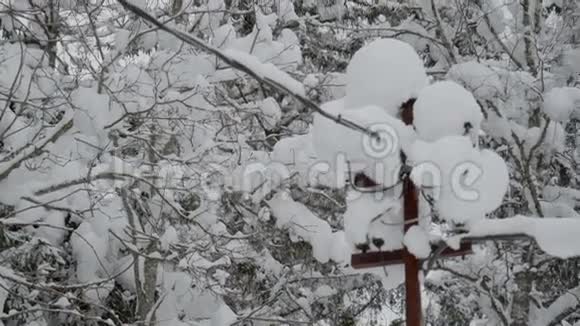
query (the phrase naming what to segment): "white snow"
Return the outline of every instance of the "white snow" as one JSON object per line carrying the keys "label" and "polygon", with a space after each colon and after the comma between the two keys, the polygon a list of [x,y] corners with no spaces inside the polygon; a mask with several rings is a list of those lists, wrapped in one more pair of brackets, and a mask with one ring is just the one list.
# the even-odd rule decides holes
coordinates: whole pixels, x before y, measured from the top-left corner
{"label": "white snow", "polygon": [[549,186],[545,186],[542,190],[542,194],[543,200],[553,203],[560,203],[570,207],[574,207],[580,203],[580,190],[574,189],[569,187]]}
{"label": "white snow", "polygon": [[[159,46],[151,55],[148,68],[122,63],[111,65],[103,94],[97,94],[96,88],[80,87],[70,94],[75,132],[63,137],[56,147],[46,147],[55,156],[83,158],[82,164],[70,163],[60,171],[48,171],[55,179],[41,179],[23,167],[35,164],[28,161],[1,182],[1,201],[7,198],[21,207],[20,197],[62,178],[67,181],[87,174],[87,164],[100,150],[66,145],[83,141],[103,147],[111,140],[104,126],[124,113],[121,102],[134,114],[155,103],[150,116],[159,118],[159,128],[178,138],[179,147],[188,148],[156,164],[154,173],[167,183],[163,192],[169,202],[174,204],[173,189],[184,188],[180,179],[189,179],[206,161],[219,162],[221,174],[243,178],[234,190],[249,191],[266,179],[268,191],[287,184],[280,181],[298,172],[300,188],[313,193],[319,189],[307,186],[322,184],[336,188],[345,187],[346,160],[354,171],[361,171],[387,187],[397,181],[401,150],[407,151],[415,167],[412,177],[423,190],[437,192],[435,208],[444,220],[469,223],[469,235],[521,232],[535,237],[543,250],[559,257],[580,256],[579,215],[574,210],[580,199],[575,189],[545,187],[541,204],[545,214],[562,218],[533,219],[517,216],[513,219],[487,221],[480,219],[500,205],[508,186],[509,176],[505,161],[494,152],[473,147],[483,117],[474,97],[499,101],[508,135],[515,128],[508,119],[527,121],[528,103],[540,103],[511,90],[505,77],[492,68],[474,61],[453,65],[445,78],[458,82],[438,82],[429,86],[423,63],[411,45],[392,39],[375,40],[356,53],[345,74],[309,75],[304,81],[322,99],[345,98],[324,104],[322,109],[367,128],[388,131],[378,143],[359,131],[352,130],[315,113],[311,133],[281,139],[271,153],[247,147],[248,135],[237,135],[240,146],[212,139],[223,114],[241,125],[238,113],[229,106],[216,108],[213,83],[224,70],[213,56],[187,52],[175,54],[176,39],[162,33]],[[373,250],[393,250],[407,247],[416,257],[425,258],[430,254],[428,208],[421,207],[421,224],[404,233],[399,186],[382,198],[349,190],[343,231],[333,231],[334,226],[282,191],[266,202],[265,190],[250,197],[262,207],[257,215],[243,218],[248,227],[232,236],[224,224],[219,202],[208,204],[191,214],[213,237],[195,227],[183,234],[168,224],[158,224],[159,250],[149,256],[161,258],[177,244],[188,250],[178,265],[160,266],[159,289],[163,301],[156,317],[170,325],[226,326],[244,318],[249,310],[225,304],[219,295],[227,292],[229,273],[225,271],[231,260],[249,259],[261,267],[256,277],[278,279],[280,286],[310,270],[311,265],[284,266],[266,249],[258,250],[248,241],[253,223],[273,224],[289,232],[292,241],[304,241],[311,245],[313,258],[319,262],[337,261],[335,274],[346,272],[353,245],[380,237],[384,245],[370,244]],[[225,13],[190,14],[201,21],[200,27],[213,44],[263,77],[289,88],[292,92],[305,95],[305,87],[281,69],[302,62],[298,36],[289,29],[280,30],[281,22],[297,19],[292,0],[282,0],[269,4],[265,14],[256,8],[256,26],[248,36],[236,37],[236,29],[230,23],[220,27]],[[112,226],[112,218],[126,215],[118,203],[107,207],[95,202],[101,194],[105,200],[117,197],[111,182],[101,181],[67,189],[71,191],[88,188],[80,194],[54,204],[88,213],[70,239],[74,283],[104,280],[130,264],[134,257],[119,253],[120,242],[109,235],[111,231],[125,237],[121,223]],[[577,88],[559,86],[544,94],[543,110],[553,120],[541,149],[562,151],[565,139],[564,122],[578,113]],[[37,221],[49,224],[30,231],[58,247],[64,240],[64,213],[30,211],[2,222]],[[258,115],[269,131],[281,123],[282,111],[297,109],[271,98],[261,99],[257,93],[245,107]],[[130,269],[99,287],[83,293],[91,301],[103,301],[116,282],[129,292],[135,291],[134,272]],[[103,153],[91,172],[113,171],[140,174],[131,167],[143,165],[141,155],[132,164]],[[326,298],[341,292],[339,286],[318,284],[310,290],[302,289],[296,301],[308,312],[316,298]],[[397,286],[404,278],[402,265],[361,271],[381,278],[386,289]],[[106,42],[114,46],[107,57],[126,47],[131,36],[139,30],[109,30]],[[418,96],[415,106],[415,131],[395,118],[401,103]],[[25,125],[26,119],[9,111],[0,122],[0,135],[15,118],[11,131]],[[527,149],[538,139],[542,127],[518,129]],[[29,99],[33,110],[40,90],[71,90],[78,86],[57,87],[48,83],[34,89]],[[42,80],[31,71],[36,62],[28,57],[21,81]],[[0,65],[4,82],[15,75],[14,59]],[[0,277],[0,305],[6,301],[10,281]],[[425,49],[429,41],[416,35],[407,38],[419,50]],[[224,0],[208,0],[200,9],[224,9]],[[72,297],[55,297],[52,303],[63,308],[71,306]],[[210,191],[215,200],[228,190],[217,185]],[[154,216],[165,216],[169,208],[150,207]],[[185,248],[194,239],[207,253]],[[408,21],[403,27],[426,33],[425,29]],[[147,34],[150,47],[157,43],[157,32]],[[551,305],[574,301],[574,296],[566,295]],[[420,174],[434,172],[432,180],[420,180]],[[178,134],[191,126],[194,137]],[[471,123],[470,138],[464,136],[466,122]],[[42,196],[45,203],[62,193]],[[188,124],[168,129],[177,120]],[[20,133],[17,140],[28,141],[27,135]],[[531,83],[520,87],[531,93]],[[0,267],[0,274],[7,276],[6,267]],[[236,156],[224,151],[234,147]],[[322,163],[331,168],[325,175]],[[138,260],[136,266],[141,269],[144,259]],[[120,139],[122,146],[133,139]],[[67,94],[49,98],[56,101]],[[202,152],[204,161],[196,163]],[[9,165],[0,163],[0,171]],[[186,267],[186,273],[174,271]]]}
{"label": "white snow", "polygon": [[400,150],[409,144],[414,135],[411,128],[404,125],[402,121],[390,115],[382,108],[378,106],[369,106],[352,109],[344,109],[342,99],[324,104],[321,108],[329,113],[355,123],[378,133],[380,138],[373,137],[358,130],[351,129],[324,117],[319,114],[315,114],[312,129],[313,145],[319,161],[328,163],[335,171],[349,161],[351,172],[363,171],[368,176],[383,185],[391,185],[398,181],[398,170],[401,164],[400,159]]}
{"label": "white snow", "polygon": [[416,97],[421,89],[427,85],[428,79],[422,61],[410,44],[394,39],[378,39],[364,46],[354,54],[347,68],[346,77],[346,89],[345,106],[349,108],[365,107],[371,105],[380,106],[392,115],[396,115],[401,104],[412,98]]}
{"label": "white snow", "polygon": [[216,30],[220,25],[224,15],[224,11],[226,8],[226,3],[222,0],[209,0],[199,9],[202,11],[207,11],[207,12],[200,14],[200,19],[198,27],[200,31],[209,32]]}
{"label": "white snow", "polygon": [[390,266],[380,267],[365,269],[365,272],[372,274],[378,278],[381,282],[384,289],[389,290],[396,288],[405,280],[405,272],[404,267],[401,263],[400,265],[394,265]]}
{"label": "white snow", "polygon": [[228,278],[230,277],[230,274],[227,272],[220,269],[217,269],[213,275],[211,276],[218,281],[220,285],[225,286]]}
{"label": "white snow", "polygon": [[[509,175],[507,167],[503,159],[494,152],[490,150],[482,150],[474,163],[467,162],[465,169],[468,170],[470,175],[461,177],[462,181],[457,180],[457,184],[454,184],[456,180],[451,180],[452,192],[443,192],[444,195],[438,203],[438,207],[440,212],[445,219],[449,218],[457,222],[461,222],[470,219],[482,218],[486,213],[491,212],[501,205],[504,196],[507,191],[509,183]],[[459,177],[460,176],[456,175],[451,178]],[[461,171],[460,167],[457,172]]]}
{"label": "white snow", "polygon": [[[370,222],[368,229],[368,235],[371,241],[370,244],[371,250],[386,251],[401,249],[403,246],[403,228],[404,228],[402,207],[397,199],[400,198],[402,187],[398,187],[394,192],[386,192],[390,198],[381,199],[383,200],[375,199],[374,201],[386,203],[384,205],[389,207],[389,210],[378,218]],[[374,243],[373,239],[381,239],[384,243],[379,247]]]}
{"label": "white snow", "polygon": [[[396,26],[390,27],[393,31],[388,34],[397,33],[396,31],[408,31],[411,33],[402,33],[396,38],[407,43],[413,46],[415,50],[419,53],[425,51],[428,45],[433,44],[427,39],[421,35],[429,35],[428,31],[412,17],[409,17]],[[387,28],[391,25],[387,22],[388,23],[381,24]],[[436,51],[434,46],[430,48],[432,51]]]}
{"label": "white snow", "polygon": [[175,244],[179,242],[177,231],[173,226],[169,225],[168,224],[165,231],[159,240],[160,242],[160,246],[162,250],[169,250],[171,245]]}
{"label": "white snow", "polygon": [[65,228],[65,213],[60,211],[48,211],[43,215],[42,223],[47,224],[47,226],[39,226],[34,232],[36,235],[45,239],[50,243],[55,246],[61,245],[64,239],[67,232]]}
{"label": "white snow", "polygon": [[578,48],[571,48],[573,49],[568,49],[564,51],[563,56],[564,65],[568,72],[573,74],[574,73],[580,73],[580,49]]}
{"label": "white snow", "polygon": [[404,244],[408,251],[418,258],[424,259],[429,257],[431,250],[428,233],[420,226],[414,225],[405,233],[404,240]]}
{"label": "white snow", "polygon": [[109,105],[110,99],[106,94],[98,94],[95,88],[82,88],[76,89],[72,96],[73,103],[79,108],[74,111],[74,127],[84,135],[98,139],[97,147],[104,147],[108,139],[104,127],[113,119],[118,118],[114,113],[111,118],[111,106]]}
{"label": "white snow", "polygon": [[219,27],[213,31],[213,36],[211,39],[211,45],[218,48],[228,48],[233,40],[235,39],[236,33],[234,27],[230,24],[224,24]]}
{"label": "white snow", "polygon": [[336,294],[337,292],[335,289],[327,285],[321,285],[315,290],[314,295],[318,298],[323,298],[331,296]]}
{"label": "white snow", "polygon": [[[108,237],[100,230],[94,227],[92,223],[85,221],[75,231],[71,237],[72,252],[76,262],[76,277],[79,282],[84,283],[88,283],[96,281],[104,277],[109,276],[108,271],[110,266],[107,262],[106,255],[109,247],[108,242]],[[85,299],[95,303],[99,303],[107,297],[112,288],[112,284],[104,284],[98,288],[87,289],[83,294]]]}
{"label": "white snow", "polygon": [[[188,273],[180,272],[165,271],[160,279],[166,292],[166,295],[157,312],[156,316],[159,321],[176,319],[181,315],[180,319],[186,321],[188,325],[193,321],[201,319],[211,320],[213,317],[217,322],[221,321],[225,322],[221,326],[227,325],[226,322],[230,321],[233,316],[230,310],[224,304],[220,297],[212,291],[208,290],[204,291],[198,283]],[[163,323],[164,326],[173,326],[172,321],[167,324]]]}
{"label": "white snow", "polygon": [[333,235],[330,225],[325,221],[314,215],[307,207],[300,203],[293,200],[287,192],[281,191],[274,196],[268,203],[273,215],[276,219],[276,226],[279,228],[287,228],[290,234],[298,237],[312,246],[313,256],[315,259],[322,263],[328,262],[332,255],[335,259],[338,255],[333,255],[333,248],[341,243],[334,244],[332,240],[336,239]]}
{"label": "white snow", "polygon": [[306,134],[283,138],[276,143],[271,154],[271,159],[278,162],[289,165],[295,165],[297,166],[301,164],[307,165],[312,158],[313,153],[311,149],[312,138],[310,133]]}
{"label": "white snow", "polygon": [[500,205],[508,187],[509,175],[506,163],[501,157],[491,150],[476,150],[467,137],[459,136],[448,136],[440,139],[433,143],[418,141],[414,144],[411,158],[414,166],[411,177],[418,186],[433,187],[436,206],[443,219],[450,220],[461,223],[471,219],[483,218],[485,214],[494,210]]}
{"label": "white snow", "polygon": [[289,21],[298,19],[298,17],[294,9],[294,4],[289,0],[278,0],[277,2],[276,0],[277,8],[277,14],[279,17],[281,21],[287,22]]}
{"label": "white snow", "polygon": [[[451,81],[440,81],[426,87],[419,93],[418,98],[414,105],[414,119],[413,123],[420,138],[427,141],[435,141],[445,136],[458,135],[469,135],[475,144],[483,117],[481,110],[472,94],[460,85]],[[466,134],[466,123],[470,123],[471,127]]]}
{"label": "white snow", "polygon": [[403,231],[402,214],[400,214],[400,204],[396,197],[392,198],[386,197],[382,199],[376,199],[375,194],[361,193],[354,191],[350,191],[347,195],[347,209],[343,215],[344,221],[344,227],[346,239],[352,248],[357,244],[367,242],[367,236],[381,238],[386,242],[380,249],[384,251],[399,249],[402,247]]}
{"label": "white snow", "polygon": [[285,87],[293,93],[303,96],[305,96],[305,90],[303,84],[293,78],[288,74],[281,70],[271,63],[262,63],[256,56],[234,49],[227,49],[222,52],[229,57],[241,63],[262,78],[270,80]]}
{"label": "white snow", "polygon": [[[172,51],[178,51],[180,46],[183,42],[171,34],[165,31],[159,30],[157,32],[158,36],[157,43],[158,49]],[[168,21],[166,24],[167,27],[174,29],[179,29],[177,25],[174,21]],[[203,15],[206,16],[208,15]]]}
{"label": "white snow", "polygon": [[20,148],[32,140],[34,136],[34,131],[27,127],[26,120],[22,117],[15,114],[6,104],[7,103],[0,98],[0,136],[4,144],[5,148],[11,147],[14,149]]}
{"label": "white snow", "polygon": [[469,61],[453,65],[449,70],[445,78],[456,82],[463,85],[467,89],[473,93],[476,98],[491,99],[501,94],[503,86],[500,81],[498,73],[488,66],[475,61]]}
{"label": "white snow", "polygon": [[284,269],[284,265],[283,265],[272,256],[270,252],[265,248],[256,258],[256,263],[263,268],[267,275],[279,276]]}
{"label": "white snow", "polygon": [[[302,63],[302,54],[299,41],[297,36],[291,29],[282,29],[275,41],[272,29],[279,20],[275,12],[265,16],[260,7],[256,7],[256,24],[251,33],[240,38],[236,38],[235,31],[229,24],[223,25],[214,34],[215,40],[212,39],[212,44],[222,49],[236,50],[244,53],[253,55],[261,62],[274,64],[282,69],[295,68]],[[214,79],[219,80],[230,79],[239,77],[234,70],[217,70],[218,77],[214,76]]]}
{"label": "white snow", "polygon": [[545,113],[553,120],[559,122],[565,122],[569,120],[575,109],[580,109],[580,88],[570,87],[555,87],[543,95],[544,103],[543,108]]}
{"label": "white snow", "polygon": [[[8,282],[3,278],[5,277],[1,277],[0,280],[0,304],[4,307],[9,294],[9,286]],[[1,267],[0,271],[0,275],[2,275],[6,274],[11,276],[13,275],[13,271],[9,270],[8,268],[2,267]],[[4,322],[0,321],[0,326],[4,326]],[[4,312],[2,312],[3,316]]]}
{"label": "white snow", "polygon": [[[202,91],[207,83],[206,76],[211,76],[215,74],[216,68],[215,58],[209,55],[203,54],[189,54],[176,57],[172,51],[159,51],[152,54],[150,66],[157,71],[156,78],[157,88],[179,89],[180,87],[195,88]],[[184,94],[178,92],[170,91],[164,97],[169,101],[173,99],[181,101],[193,106],[206,107],[202,94],[192,96],[190,93]]]}
{"label": "white snow", "polygon": [[418,187],[424,186],[431,187],[442,186],[455,167],[464,162],[474,162],[475,150],[467,137],[459,136],[447,136],[439,139],[433,142],[418,140],[412,144],[412,152],[409,152],[409,159],[414,168],[411,174],[411,178]]}
{"label": "white snow", "polygon": [[[557,319],[568,311],[572,310],[578,305],[578,298],[580,295],[580,285],[573,288],[568,290],[567,290],[559,297],[545,308],[536,308],[532,318],[530,318],[530,326],[542,326],[551,325],[553,321]],[[562,321],[562,326],[571,326],[571,324]],[[576,321],[573,325],[578,326],[580,323]]]}
{"label": "white snow", "polygon": [[548,125],[543,143],[542,142],[543,147],[547,149],[549,153],[550,152],[556,152],[563,153],[565,149],[566,132],[562,123],[551,121]]}
{"label": "white snow", "polygon": [[539,201],[542,211],[542,213],[547,216],[556,217],[567,217],[580,218],[580,214],[579,214],[574,210],[573,206],[566,205],[566,204],[561,202],[543,201]]}
{"label": "white snow", "polygon": [[282,112],[278,104],[272,97],[268,97],[259,103],[259,107],[263,114],[263,118],[265,121],[265,127],[269,130],[273,129],[280,120],[282,116]]}
{"label": "white snow", "polygon": [[179,265],[185,267],[207,269],[217,266],[230,265],[230,260],[228,256],[223,256],[218,259],[214,261],[210,261],[201,255],[197,252],[189,254],[184,258],[180,261]]}
{"label": "white snow", "polygon": [[[323,162],[329,165],[331,169],[336,170],[340,166],[345,166],[346,162],[343,156],[336,155],[343,151],[344,146],[341,141],[342,137],[339,138],[335,130],[344,131],[347,129],[339,126],[333,121],[317,113],[313,113],[313,122],[310,134],[314,152],[318,161]],[[344,109],[344,99],[340,99],[335,101],[327,102],[320,106],[322,110],[337,117]]]}
{"label": "white snow", "polygon": [[108,295],[110,294],[114,287],[114,282],[111,280],[107,280],[102,283],[97,287],[87,288],[83,290],[83,296],[86,301],[96,304],[100,304],[107,299]]}
{"label": "white snow", "polygon": [[272,59],[272,63],[280,67],[289,68],[297,68],[302,62],[302,53],[299,39],[295,32],[290,29],[285,28],[281,31],[279,36],[276,42],[273,42],[273,51],[277,51],[276,55]]}
{"label": "white snow", "polygon": [[520,138],[524,140],[524,147],[526,154],[529,154],[530,150],[535,147],[539,142],[540,146],[540,150],[543,150],[544,154],[548,156],[557,152],[562,153],[565,149],[565,141],[566,133],[562,124],[562,123],[555,121],[550,121],[547,126],[545,135],[543,139],[541,138],[544,129],[546,125],[546,121],[543,121],[540,127],[525,128],[518,125],[512,125],[512,129]]}
{"label": "white snow", "polygon": [[540,218],[517,215],[513,217],[502,219],[485,219],[471,222],[467,225],[470,232],[447,239],[447,242],[452,247],[457,248],[461,239],[467,237],[481,237],[497,235],[505,235],[524,234],[534,238],[543,251],[552,256],[564,259],[580,256],[580,237],[577,236],[580,229],[580,219],[574,218],[558,218],[548,217]]}
{"label": "white snow", "polygon": [[118,29],[115,34],[115,47],[119,52],[123,52],[127,46],[130,40],[131,35],[131,31],[124,29]]}
{"label": "white snow", "polygon": [[237,315],[231,310],[232,309],[223,302],[216,312],[212,315],[210,326],[229,326],[237,321]]}
{"label": "white snow", "polygon": [[[128,290],[132,293],[136,293],[136,286],[134,270],[134,258],[132,254],[128,254],[115,260],[114,265],[109,274],[118,276],[114,279],[124,290]],[[136,264],[139,264],[139,269],[141,282],[145,281],[144,280],[144,264],[145,260],[143,257],[139,257]],[[158,275],[157,284],[160,285],[162,284],[160,276],[161,276],[163,271],[162,266],[158,266]],[[110,252],[114,252],[112,249]]]}
{"label": "white snow", "polygon": [[318,85],[317,90],[321,90],[321,101],[330,101],[345,97],[346,95],[346,75],[342,73],[332,72],[324,74],[320,74],[317,84],[311,86],[313,87]]}
{"label": "white snow", "polygon": [[335,170],[331,170],[324,162],[318,162],[313,148],[312,139],[312,134],[310,131],[308,134],[292,136],[284,138],[276,143],[271,154],[271,162],[283,164],[288,169],[288,175],[295,173],[299,174],[298,182],[302,183],[306,186],[311,185],[327,185],[333,187],[344,187],[344,178],[339,178],[335,177]]}
{"label": "white snow", "polygon": [[71,306],[71,304],[67,297],[63,296],[59,298],[54,304],[55,305],[62,308],[66,308]]}
{"label": "white snow", "polygon": [[331,237],[331,241],[330,241],[333,245],[330,250],[330,259],[336,262],[342,263],[350,261],[351,251],[346,239],[346,235],[344,231],[337,231],[332,233]]}
{"label": "white snow", "polygon": [[14,168],[26,158],[31,156],[32,154],[40,149],[49,149],[51,146],[51,139],[56,135],[66,129],[66,126],[71,122],[72,118],[69,114],[65,114],[61,121],[51,129],[49,133],[45,134],[45,137],[39,140],[34,144],[30,146],[25,147],[21,150],[15,155],[6,160],[2,160],[0,163],[0,175],[6,176],[14,171]]}
{"label": "white snow", "polygon": [[265,196],[278,187],[282,182],[290,177],[290,169],[281,162],[256,159],[258,160],[250,160],[243,164],[237,167],[231,172],[225,172],[226,184],[234,190],[250,193],[254,202],[259,202]]}

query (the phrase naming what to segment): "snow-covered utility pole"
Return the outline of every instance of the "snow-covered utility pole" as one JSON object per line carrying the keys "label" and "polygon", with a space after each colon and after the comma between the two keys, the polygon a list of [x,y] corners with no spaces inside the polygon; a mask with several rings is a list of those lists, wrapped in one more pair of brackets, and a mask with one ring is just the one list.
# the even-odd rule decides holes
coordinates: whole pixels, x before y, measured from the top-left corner
{"label": "snow-covered utility pole", "polygon": [[[420,326],[422,322],[421,295],[420,285],[418,277],[419,269],[419,260],[412,254],[405,249],[403,256],[403,260],[405,265],[405,272],[406,320],[406,324]],[[404,216],[404,231],[407,232],[412,225],[417,224],[417,220],[419,215],[419,205],[418,192],[412,180],[406,177],[403,184],[404,200],[403,206]],[[403,122],[407,125],[412,125],[413,119],[413,109],[412,102],[407,102],[408,105],[402,107],[402,114]]]}
{"label": "snow-covered utility pole", "polygon": [[[351,266],[356,269],[376,267],[403,263],[405,267],[406,326],[423,326],[421,298],[421,289],[419,280],[420,260],[405,248],[404,249],[392,251],[382,251],[353,254],[351,257]],[[418,224],[419,201],[417,188],[411,179],[408,174],[404,177],[403,184],[403,195],[404,229],[405,233],[413,226]],[[471,253],[471,244],[465,241],[458,250],[454,250],[447,248],[441,253],[440,257],[453,257],[465,255]],[[413,100],[405,103],[401,109],[401,118],[406,125],[413,125]],[[431,251],[435,252],[438,250],[434,249]]]}

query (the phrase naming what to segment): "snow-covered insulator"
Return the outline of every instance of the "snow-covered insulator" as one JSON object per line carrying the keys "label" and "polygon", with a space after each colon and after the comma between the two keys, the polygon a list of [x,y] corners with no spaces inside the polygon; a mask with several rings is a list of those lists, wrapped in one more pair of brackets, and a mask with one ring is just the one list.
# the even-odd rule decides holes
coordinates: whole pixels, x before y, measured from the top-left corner
{"label": "snow-covered insulator", "polygon": [[418,187],[424,187],[430,189],[434,200],[435,206],[441,218],[456,223],[464,223],[469,220],[482,218],[487,214],[498,208],[501,203],[509,185],[509,175],[506,163],[500,156],[491,150],[474,148],[468,138],[463,136],[447,136],[432,142],[418,141],[414,144],[411,158],[414,167],[410,177]]}
{"label": "snow-covered insulator", "polygon": [[403,248],[403,233],[404,227],[403,216],[403,212],[400,205],[396,205],[388,210],[379,217],[372,220],[369,226],[368,234],[371,250],[376,251],[391,251]]}
{"label": "snow-covered insulator", "polygon": [[413,124],[419,138],[426,141],[433,142],[446,136],[469,136],[474,144],[477,144],[483,115],[479,106],[472,94],[460,85],[451,81],[440,81],[426,87],[421,91],[414,105],[413,120]]}
{"label": "snow-covered insulator", "polygon": [[396,116],[401,105],[412,98],[416,98],[420,90],[428,84],[428,78],[422,61],[412,46],[407,43],[394,39],[377,39],[359,49],[353,56],[347,68],[346,75],[346,94],[344,103],[347,108],[359,108],[374,105],[382,107],[391,115]]}
{"label": "snow-covered insulator", "polygon": [[375,251],[378,250],[388,251],[402,248],[403,225],[400,201],[397,196],[393,196],[385,195],[381,198],[377,197],[377,193],[363,193],[355,191],[350,191],[347,200],[347,210],[344,214],[344,222],[345,236],[348,243],[357,251],[365,252],[371,250]]}

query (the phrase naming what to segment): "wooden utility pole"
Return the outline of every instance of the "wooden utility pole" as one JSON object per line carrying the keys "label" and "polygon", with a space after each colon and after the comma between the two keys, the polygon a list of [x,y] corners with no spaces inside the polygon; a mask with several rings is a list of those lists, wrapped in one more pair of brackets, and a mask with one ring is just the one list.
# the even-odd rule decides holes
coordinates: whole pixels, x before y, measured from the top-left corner
{"label": "wooden utility pole", "polygon": [[[397,250],[388,252],[374,252],[355,254],[351,255],[351,266],[356,269],[376,267],[403,263],[405,267],[405,291],[406,307],[405,311],[406,317],[406,326],[422,326],[421,286],[419,280],[420,260],[416,257],[405,248],[401,250]],[[407,173],[403,181],[403,199],[404,225],[404,232],[418,223],[419,209],[418,210],[419,203],[418,190]],[[467,243],[463,243],[458,250],[451,250],[449,247],[442,251],[441,256],[446,257],[462,256],[471,253],[471,244]],[[413,121],[413,108],[414,100],[411,100],[402,105],[401,112],[401,118],[406,125],[412,125]],[[405,153],[401,153],[403,167],[407,167],[406,157]]]}
{"label": "wooden utility pole", "polygon": [[[421,313],[421,293],[418,275],[420,268],[418,259],[405,248],[403,255],[403,260],[405,267],[405,287],[406,309],[406,326],[416,325],[420,326],[422,318]],[[403,207],[405,224],[404,228],[405,234],[411,226],[417,224],[418,212],[418,198],[417,189],[410,178],[406,178],[403,183],[404,199]]]}
{"label": "wooden utility pole", "polygon": [[[418,259],[407,250],[405,249],[403,253],[403,259],[405,267],[405,274],[406,322],[406,326],[421,326],[422,321],[421,290],[418,275],[420,268]],[[406,177],[403,181],[403,194],[404,228],[405,234],[413,225],[417,224],[419,215],[418,208],[418,194],[417,189],[410,177]],[[401,114],[403,122],[407,125],[413,125],[413,108],[414,100],[403,104]],[[405,153],[401,153],[403,166],[407,165]]]}

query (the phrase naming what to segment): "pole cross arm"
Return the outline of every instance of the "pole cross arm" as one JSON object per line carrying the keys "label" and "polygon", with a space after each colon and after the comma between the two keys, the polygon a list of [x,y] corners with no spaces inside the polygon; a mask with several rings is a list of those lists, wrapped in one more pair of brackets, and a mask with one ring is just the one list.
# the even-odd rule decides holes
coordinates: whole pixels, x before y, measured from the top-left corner
{"label": "pole cross arm", "polygon": [[[405,249],[398,249],[400,250],[371,252],[355,254],[351,255],[351,266],[355,269],[361,269],[378,267],[401,264],[404,264],[403,258]],[[453,257],[464,256],[472,253],[472,247],[470,243],[462,243],[457,251],[447,246],[440,254],[441,257],[449,258]],[[439,247],[435,245],[432,245],[432,252],[436,252]]]}
{"label": "pole cross arm", "polygon": [[[523,233],[507,233],[505,234],[500,234],[477,236],[466,236],[460,239],[460,247],[456,250],[448,246],[444,240],[432,245],[432,252],[435,253],[443,247],[444,248],[436,258],[448,258],[468,255],[472,253],[472,244],[481,243],[489,241],[503,241],[526,240],[533,238]],[[403,264],[403,258],[404,248],[392,251],[385,251],[351,254],[351,266],[355,269],[361,269]]]}

